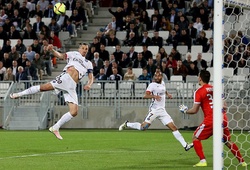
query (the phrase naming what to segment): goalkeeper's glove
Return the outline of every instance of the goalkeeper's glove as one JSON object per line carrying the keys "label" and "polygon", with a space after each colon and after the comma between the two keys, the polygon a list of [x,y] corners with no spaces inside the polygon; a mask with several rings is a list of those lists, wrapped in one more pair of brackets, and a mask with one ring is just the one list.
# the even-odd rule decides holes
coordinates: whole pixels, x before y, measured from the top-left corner
{"label": "goalkeeper's glove", "polygon": [[180,105],[179,108],[180,112],[185,113],[187,112],[188,108],[188,107],[184,105]]}

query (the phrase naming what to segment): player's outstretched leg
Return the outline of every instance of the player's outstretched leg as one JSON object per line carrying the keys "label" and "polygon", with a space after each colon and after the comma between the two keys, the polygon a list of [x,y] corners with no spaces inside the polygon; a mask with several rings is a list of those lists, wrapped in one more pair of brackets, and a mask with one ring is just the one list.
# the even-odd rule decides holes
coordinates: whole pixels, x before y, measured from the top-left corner
{"label": "player's outstretched leg", "polygon": [[16,93],[12,93],[10,94],[10,98],[15,99],[16,99],[22,96],[27,95],[34,94],[40,92],[40,85],[36,85],[38,86],[33,86],[21,92]]}
{"label": "player's outstretched leg", "polygon": [[185,151],[189,151],[192,147],[193,149],[194,144],[193,146],[193,143],[188,144],[187,142],[185,148],[184,146]]}
{"label": "player's outstretched leg", "polygon": [[124,130],[127,126],[127,123],[130,121],[126,120],[124,123],[119,126],[119,131],[120,131]]}

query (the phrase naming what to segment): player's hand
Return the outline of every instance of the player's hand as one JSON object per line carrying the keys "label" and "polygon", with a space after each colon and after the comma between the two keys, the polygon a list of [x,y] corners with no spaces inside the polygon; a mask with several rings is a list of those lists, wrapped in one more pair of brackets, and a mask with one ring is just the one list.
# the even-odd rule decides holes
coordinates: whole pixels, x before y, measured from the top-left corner
{"label": "player's hand", "polygon": [[156,101],[161,101],[161,97],[157,95],[158,96],[154,96],[154,99],[158,100]]}
{"label": "player's hand", "polygon": [[180,105],[179,108],[180,112],[185,113],[187,112],[188,108],[188,107],[184,105]]}
{"label": "player's hand", "polygon": [[47,47],[48,52],[49,51],[52,51],[54,47],[52,44],[49,44]]}
{"label": "player's hand", "polygon": [[84,90],[90,90],[91,86],[89,85],[85,85],[84,88]]}
{"label": "player's hand", "polygon": [[167,95],[169,99],[172,99],[172,94],[170,94],[168,93]]}

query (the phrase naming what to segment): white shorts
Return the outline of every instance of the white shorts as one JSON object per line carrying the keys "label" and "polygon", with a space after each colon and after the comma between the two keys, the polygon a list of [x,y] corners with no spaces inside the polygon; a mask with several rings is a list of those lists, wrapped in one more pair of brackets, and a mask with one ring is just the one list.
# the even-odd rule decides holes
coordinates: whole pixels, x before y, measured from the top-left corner
{"label": "white shorts", "polygon": [[166,111],[165,109],[160,109],[158,110],[151,110],[146,117],[144,121],[145,122],[152,124],[153,121],[157,118],[161,121],[164,126],[165,126],[170,123],[173,122],[173,121],[171,117]]}
{"label": "white shorts", "polygon": [[78,99],[76,91],[76,83],[68,73],[64,72],[57,76],[55,80],[53,80],[50,82],[54,88],[56,93],[58,94],[61,91],[63,91],[65,102],[70,102],[78,105]]}

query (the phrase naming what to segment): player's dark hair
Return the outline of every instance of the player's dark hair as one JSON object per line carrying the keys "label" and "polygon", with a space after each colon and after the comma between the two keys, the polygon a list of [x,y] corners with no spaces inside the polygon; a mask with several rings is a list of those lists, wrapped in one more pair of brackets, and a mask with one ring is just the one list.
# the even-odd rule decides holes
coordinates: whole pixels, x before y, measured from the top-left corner
{"label": "player's dark hair", "polygon": [[206,70],[201,70],[199,74],[199,75],[201,79],[204,83],[209,83],[210,79],[210,72]]}

